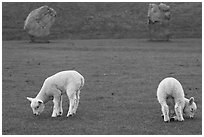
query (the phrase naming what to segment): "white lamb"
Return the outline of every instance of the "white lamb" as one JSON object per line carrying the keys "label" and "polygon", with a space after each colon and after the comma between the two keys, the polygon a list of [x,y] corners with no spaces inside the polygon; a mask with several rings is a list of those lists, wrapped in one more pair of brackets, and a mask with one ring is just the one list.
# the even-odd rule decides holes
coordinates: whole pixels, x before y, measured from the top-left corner
{"label": "white lamb", "polygon": [[66,93],[69,99],[69,109],[67,114],[67,118],[68,117],[76,113],[78,107],[80,96],[79,98],[80,92],[84,84],[84,78],[81,74],[76,71],[72,70],[68,70],[70,71],[64,71],[57,73],[54,75],[47,78],[44,82],[42,87],[40,91],[35,98],[33,98],[27,97],[27,98],[31,103],[30,105],[33,111],[33,114],[36,115],[41,115],[39,114],[43,112],[45,105],[43,105],[49,101],[49,100],[53,100],[54,105],[53,110],[52,117],[55,117],[60,116],[63,114],[62,103],[62,95]]}
{"label": "white lamb", "polygon": [[194,114],[197,108],[195,101],[194,103],[194,98],[192,97],[189,99],[185,98],[183,89],[179,81],[174,78],[170,77],[168,77],[161,81],[158,87],[157,92],[157,98],[159,102],[161,105],[162,115],[164,116],[164,120],[165,122],[169,122],[170,121],[169,114],[169,106],[166,104],[168,103],[167,100],[168,98],[172,98],[174,100],[175,104],[174,108],[176,115],[173,120],[184,121],[183,114],[187,117],[193,118],[194,116]]}

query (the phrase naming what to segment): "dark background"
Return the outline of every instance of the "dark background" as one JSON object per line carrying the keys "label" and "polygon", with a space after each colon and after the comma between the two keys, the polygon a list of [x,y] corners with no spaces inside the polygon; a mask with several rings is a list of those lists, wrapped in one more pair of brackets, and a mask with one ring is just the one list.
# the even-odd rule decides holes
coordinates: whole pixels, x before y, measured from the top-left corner
{"label": "dark background", "polygon": [[[39,6],[47,5],[51,7],[56,10],[57,14],[57,18],[55,23],[51,29],[50,39],[98,39],[139,38],[147,38],[147,21],[148,3],[128,2],[113,2],[107,3],[97,2],[93,3],[87,2],[77,2],[73,3],[69,2],[65,3],[42,3],[44,2],[36,3],[15,3],[2,3],[2,20],[3,40],[15,40],[28,39],[27,35],[23,29],[24,21],[30,12],[35,9],[41,7]],[[171,7],[172,18],[171,19],[170,27],[172,38],[201,38],[202,34],[202,3],[196,3],[198,2],[190,3],[178,3],[164,3]]]}

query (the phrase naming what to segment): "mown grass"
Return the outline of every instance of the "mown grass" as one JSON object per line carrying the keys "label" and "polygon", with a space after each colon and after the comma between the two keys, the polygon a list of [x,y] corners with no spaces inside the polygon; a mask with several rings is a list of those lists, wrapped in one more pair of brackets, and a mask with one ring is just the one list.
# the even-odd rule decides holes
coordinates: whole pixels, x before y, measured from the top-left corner
{"label": "mown grass", "polygon": [[[111,39],[109,40],[103,39],[101,40],[60,40],[52,41],[48,44],[32,44],[25,41],[3,41],[2,46],[2,112],[2,134],[76,134],[80,135],[87,134],[146,134],[150,135],[155,134],[172,134],[170,135],[202,134],[202,50],[201,39],[179,39],[168,42],[152,42],[144,40],[129,39],[117,40]],[[34,97],[39,91],[45,78],[59,71],[73,69],[80,72],[85,78],[85,85],[81,93],[81,98],[77,115],[66,119],[66,115],[68,108],[68,100],[65,96],[63,104],[64,112],[63,117],[57,118],[51,118],[52,108],[52,101],[47,104],[44,112],[38,117],[34,117],[26,96]],[[156,98],[156,90],[160,81],[167,76],[172,76],[178,79],[182,83],[185,93],[188,98],[194,95],[198,108],[195,119],[191,120],[186,119],[184,122],[178,122],[164,123],[161,117],[160,106]]]}

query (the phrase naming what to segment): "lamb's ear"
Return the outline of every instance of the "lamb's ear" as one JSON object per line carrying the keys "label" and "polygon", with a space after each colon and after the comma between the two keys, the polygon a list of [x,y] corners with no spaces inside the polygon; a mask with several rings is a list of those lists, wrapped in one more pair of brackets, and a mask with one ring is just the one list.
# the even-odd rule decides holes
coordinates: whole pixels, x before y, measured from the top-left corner
{"label": "lamb's ear", "polygon": [[44,102],[42,100],[38,100],[38,103],[41,104]]}
{"label": "lamb's ear", "polygon": [[33,98],[27,97],[27,98],[31,103],[33,99]]}
{"label": "lamb's ear", "polygon": [[191,105],[194,101],[194,97],[191,97],[189,100],[189,105]]}

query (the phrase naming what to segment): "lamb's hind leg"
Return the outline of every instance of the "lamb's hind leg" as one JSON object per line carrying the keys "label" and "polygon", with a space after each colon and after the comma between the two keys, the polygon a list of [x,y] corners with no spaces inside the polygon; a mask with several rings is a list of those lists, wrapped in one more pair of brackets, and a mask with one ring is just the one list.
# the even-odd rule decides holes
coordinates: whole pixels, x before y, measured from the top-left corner
{"label": "lamb's hind leg", "polygon": [[63,101],[63,96],[61,94],[60,100],[61,98],[60,103],[60,112],[59,113],[61,117],[63,113],[62,103]]}
{"label": "lamb's hind leg", "polygon": [[74,108],[73,112],[75,115],[78,107],[80,96],[80,90],[76,91],[76,93],[74,103]]}
{"label": "lamb's hind leg", "polygon": [[74,88],[68,88],[67,91],[66,90],[69,100],[69,109],[67,115],[67,117],[72,116],[74,113],[75,102],[77,101],[75,101],[76,97],[76,89]]}
{"label": "lamb's hind leg", "polygon": [[164,118],[164,122],[169,122],[170,121],[169,114],[169,108],[167,104],[165,103],[167,102],[163,102],[159,104],[161,104],[161,106],[162,114]]}

